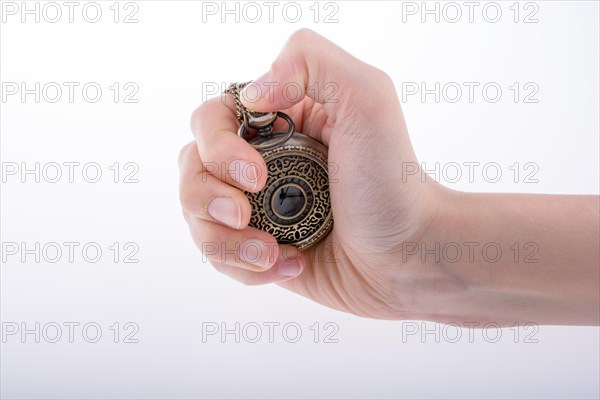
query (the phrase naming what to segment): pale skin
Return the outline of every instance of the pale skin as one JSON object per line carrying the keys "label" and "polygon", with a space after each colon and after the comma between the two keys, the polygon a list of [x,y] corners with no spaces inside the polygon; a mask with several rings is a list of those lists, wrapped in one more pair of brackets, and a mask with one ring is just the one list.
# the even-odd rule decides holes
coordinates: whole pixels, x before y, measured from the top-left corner
{"label": "pale skin", "polygon": [[[250,203],[242,190],[257,192],[265,186],[267,172],[263,157],[236,133],[238,127],[232,95],[209,100],[193,112],[191,126],[196,140],[183,147],[179,159],[181,173],[180,199],[194,241],[218,271],[247,285],[274,283],[326,306],[364,317],[383,319],[417,319],[448,323],[495,323],[506,327],[514,324],[599,325],[600,313],[600,201],[598,196],[463,193],[451,190],[418,173],[402,175],[401,163],[417,163],[393,82],[385,73],[358,60],[328,40],[309,30],[300,30],[290,38],[268,72],[242,93],[245,106],[254,111],[284,111],[295,121],[296,130],[323,142],[329,149],[329,162],[336,166],[335,181],[330,184],[334,226],[328,237],[304,252],[291,246],[277,245],[273,236],[248,226],[251,214]],[[464,254],[456,260],[425,253],[422,249],[435,249],[436,244],[441,247],[458,243]],[[281,89],[289,81],[304,88],[305,96],[298,100],[285,95]],[[491,242],[504,253],[498,261],[484,255],[481,245]],[[337,90],[305,90],[333,82]],[[256,88],[262,88],[263,97],[256,99]],[[479,243],[473,250],[469,255],[469,243]],[[226,173],[235,170],[245,174]]]}

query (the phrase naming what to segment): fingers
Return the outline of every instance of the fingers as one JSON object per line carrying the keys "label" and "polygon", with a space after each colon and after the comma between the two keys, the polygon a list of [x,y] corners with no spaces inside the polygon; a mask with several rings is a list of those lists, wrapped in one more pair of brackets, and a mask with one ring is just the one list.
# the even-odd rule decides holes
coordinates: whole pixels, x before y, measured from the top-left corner
{"label": "fingers", "polygon": [[221,272],[245,284],[256,285],[286,281],[299,275],[302,271],[302,266],[297,249],[291,246],[279,246],[272,235],[247,226],[251,215],[251,208],[245,193],[219,180],[205,169],[195,142],[191,142],[180,151],[179,162],[181,171],[180,194],[185,219],[188,223],[194,242],[208,260]]}
{"label": "fingers", "polygon": [[183,148],[180,154],[180,199],[183,210],[191,216],[223,224],[235,229],[241,229],[248,225],[251,215],[251,206],[246,196],[239,190],[225,183],[220,181],[206,170],[200,158],[195,141],[191,142]]}
{"label": "fingers", "polygon": [[224,102],[221,97],[209,100],[197,108],[192,115],[191,126],[205,170],[220,180],[243,190],[254,192],[260,191],[266,182],[267,174],[266,166],[263,158],[255,149],[242,138],[237,135],[239,124],[235,115],[235,108],[232,96],[227,94]]}
{"label": "fingers", "polygon": [[241,230],[236,230],[195,217],[187,215],[185,217],[188,223],[192,237],[196,245],[209,261],[214,261],[258,272],[270,269],[277,260],[279,250],[277,243],[271,235],[251,227],[247,227]]}
{"label": "fingers", "polygon": [[239,124],[235,116],[235,109],[231,95],[227,95],[225,103],[219,98],[208,101],[194,111],[191,124],[196,141],[185,146],[180,153],[179,161],[180,171],[180,196],[185,218],[188,223],[194,242],[204,255],[219,271],[241,282],[254,285],[285,281],[297,276],[303,271],[297,248],[290,246],[279,246],[272,235],[248,226],[251,215],[251,206],[246,196],[240,189],[253,192],[261,190],[267,179],[266,165],[261,155],[244,140],[237,135]]}
{"label": "fingers", "polygon": [[370,105],[380,91],[391,84],[389,78],[381,71],[357,59],[327,39],[308,29],[301,29],[292,35],[271,67],[270,71],[260,77],[242,91],[241,98],[245,106],[254,111],[272,111],[286,109],[299,102],[306,96],[324,105],[325,111],[332,115],[343,106],[358,100],[361,104]]}
{"label": "fingers", "polygon": [[[218,262],[211,262],[216,270],[246,285],[262,285],[272,283],[278,283],[291,280],[299,276],[303,271],[303,265],[300,256],[295,258],[291,258],[284,256],[285,252],[281,252],[277,262],[270,270],[262,272],[254,272],[243,269]],[[291,246],[279,246],[282,247],[287,247],[291,249],[296,249]]]}
{"label": "fingers", "polygon": [[294,246],[279,246],[271,235],[250,227],[240,230],[236,230],[201,219],[186,215],[191,234],[197,247],[201,250],[206,260],[211,262],[217,270],[245,284],[256,285],[285,281],[297,277],[302,271],[302,264],[299,251]]}
{"label": "fingers", "polygon": [[[289,246],[279,246],[270,234],[248,227],[251,211],[249,201],[239,189],[256,193],[264,187],[267,177],[266,165],[261,155],[237,134],[239,124],[235,115],[235,106],[231,94],[205,103],[193,112],[191,127],[196,139],[196,152],[191,144],[182,156],[181,199],[194,241],[218,270],[245,283],[256,284],[282,281],[298,275],[302,270],[302,260],[291,261],[279,252]],[[328,118],[358,105],[374,108],[381,99],[381,88],[393,87],[386,75],[355,58],[324,38],[309,30],[301,30],[292,36],[272,66],[271,70],[242,92],[242,99],[247,107],[256,111],[271,111],[289,109],[307,96],[321,104]],[[261,95],[252,102],[247,101],[253,85],[261,90]]]}

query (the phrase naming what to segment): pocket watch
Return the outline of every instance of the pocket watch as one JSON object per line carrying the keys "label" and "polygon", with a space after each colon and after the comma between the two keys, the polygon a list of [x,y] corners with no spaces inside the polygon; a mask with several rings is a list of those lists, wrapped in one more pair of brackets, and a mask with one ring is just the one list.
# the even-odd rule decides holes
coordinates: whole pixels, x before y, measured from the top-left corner
{"label": "pocket watch", "polygon": [[[295,126],[291,118],[281,111],[265,113],[253,112],[244,107],[241,102],[239,93],[249,82],[231,84],[226,91],[234,96],[237,117],[240,123],[238,135],[248,141],[262,156],[266,162],[268,174],[265,186],[262,190],[256,193],[245,192],[252,207],[252,213],[249,225],[273,235],[278,243],[293,245],[301,249],[306,249],[323,239],[330,231],[333,225],[329,186],[327,148],[315,139],[301,133],[295,132]],[[285,132],[274,132],[273,126],[278,117],[282,119],[289,125]]]}

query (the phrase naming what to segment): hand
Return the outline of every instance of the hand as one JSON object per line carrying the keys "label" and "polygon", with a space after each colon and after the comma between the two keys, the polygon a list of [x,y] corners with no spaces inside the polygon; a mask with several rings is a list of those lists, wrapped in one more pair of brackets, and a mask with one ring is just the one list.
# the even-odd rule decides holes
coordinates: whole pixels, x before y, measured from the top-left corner
{"label": "hand", "polygon": [[[329,163],[333,166],[330,186],[334,221],[333,231],[323,240],[297,257],[295,249],[275,245],[275,239],[269,235],[247,226],[251,213],[249,201],[239,189],[258,191],[264,186],[267,173],[265,163],[258,152],[236,135],[238,124],[232,96],[228,95],[224,103],[219,97],[201,105],[192,116],[192,128],[197,140],[184,148],[181,154],[181,199],[192,234],[200,249],[207,249],[207,243],[227,243],[225,249],[244,247],[241,243],[247,240],[267,242],[261,251],[265,256],[257,266],[235,261],[236,256],[213,252],[208,257],[218,270],[247,284],[278,283],[282,286],[330,307],[370,317],[390,318],[407,317],[413,305],[414,289],[410,281],[400,282],[397,269],[401,242],[417,239],[422,236],[435,209],[436,192],[442,190],[432,180],[423,185],[418,178],[401,185],[401,161],[416,161],[408,136],[400,105],[392,81],[385,73],[360,61],[320,36],[308,30],[301,30],[291,37],[270,71],[256,81],[265,97],[245,104],[252,111],[285,111],[295,122],[296,130],[317,139],[329,147]],[[224,172],[231,162],[258,165],[259,184],[232,181]],[[294,103],[289,101],[281,88],[288,82],[305,89],[306,96]],[[208,174],[206,164],[220,167]],[[242,92],[242,98],[254,98],[256,94]],[[269,92],[268,82],[281,83]],[[318,87],[316,91],[306,89]]]}
{"label": "hand", "polygon": [[[518,279],[523,272],[510,265],[494,265],[492,273],[481,259],[449,265],[444,262],[425,260],[412,252],[408,258],[406,243],[443,243],[453,240],[489,239],[510,242],[513,236],[499,237],[506,223],[514,229],[527,220],[520,215],[501,211],[515,203],[531,210],[532,215],[548,213],[535,198],[501,200],[451,191],[421,174],[410,142],[400,104],[391,79],[383,72],[362,62],[310,30],[300,30],[291,37],[269,71],[241,93],[244,105],[253,111],[283,111],[293,118],[297,130],[329,146],[330,186],[334,225],[330,235],[303,253],[290,246],[277,245],[273,236],[248,226],[251,213],[249,201],[240,189],[255,192],[264,188],[267,174],[265,163],[260,154],[236,134],[238,125],[232,95],[207,101],[193,113],[191,125],[196,140],[184,147],[180,155],[181,183],[180,195],[184,213],[195,242],[219,271],[246,284],[274,283],[330,307],[365,317],[391,319],[427,319],[439,321],[495,321],[502,324],[521,321],[559,323],[595,323],[593,313],[571,313],[571,308],[594,299],[594,285],[585,287],[584,301],[579,296],[558,312],[547,312],[547,295],[536,285],[530,269],[517,294],[505,280],[492,276],[494,271]],[[583,279],[598,279],[593,254],[588,251]],[[302,88],[306,95],[292,100],[284,90],[287,84]],[[519,234],[533,233],[542,242],[544,233],[523,226]],[[536,265],[546,269],[558,282],[562,271]],[[598,221],[598,213],[581,217],[587,221]],[[588,240],[598,239],[597,229]],[[417,168],[407,175],[407,165]],[[521,302],[529,302],[529,307],[518,307]],[[489,221],[482,228],[476,221]],[[571,315],[561,319],[561,312]],[[263,96],[257,99],[258,87]],[[230,171],[246,171],[239,175]],[[491,209],[499,214],[488,215]]]}

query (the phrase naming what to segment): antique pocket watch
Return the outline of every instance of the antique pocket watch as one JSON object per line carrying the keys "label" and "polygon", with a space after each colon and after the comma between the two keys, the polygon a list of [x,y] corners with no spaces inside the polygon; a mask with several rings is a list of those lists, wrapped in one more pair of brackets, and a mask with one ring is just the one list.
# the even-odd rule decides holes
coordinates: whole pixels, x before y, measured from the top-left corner
{"label": "antique pocket watch", "polygon": [[[241,124],[238,130],[238,135],[246,140],[261,153],[267,165],[268,175],[265,187],[258,193],[245,192],[252,207],[250,226],[272,234],[279,243],[293,245],[301,249],[305,249],[315,244],[327,235],[333,226],[333,219],[330,199],[327,157],[327,148],[319,142],[305,135],[295,132],[295,127],[291,118],[282,112],[259,113],[250,111],[242,105],[239,96],[240,90],[250,82],[231,84],[225,92],[234,95],[237,117]],[[273,126],[277,118],[282,118],[289,125],[286,132],[273,132]]]}

